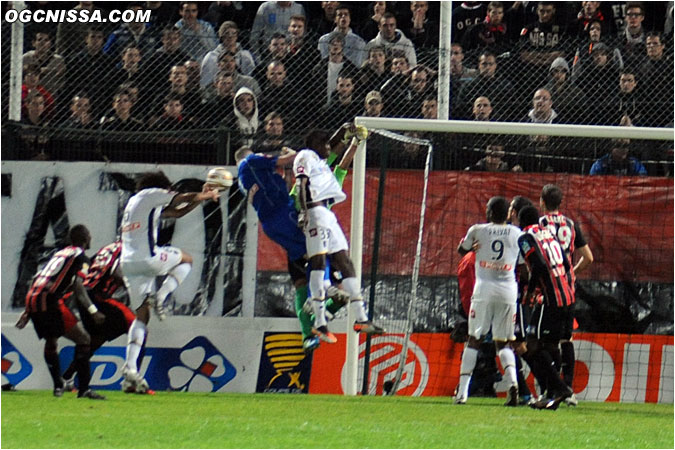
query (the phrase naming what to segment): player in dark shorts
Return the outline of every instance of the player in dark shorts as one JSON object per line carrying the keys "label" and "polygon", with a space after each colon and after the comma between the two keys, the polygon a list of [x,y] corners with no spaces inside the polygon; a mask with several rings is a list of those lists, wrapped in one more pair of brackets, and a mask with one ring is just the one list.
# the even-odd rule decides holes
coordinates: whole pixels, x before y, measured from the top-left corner
{"label": "player in dark shorts", "polygon": [[[83,284],[94,303],[105,316],[105,320],[102,324],[98,324],[94,321],[80,308],[80,313],[84,327],[89,333],[91,337],[91,352],[92,356],[106,341],[111,341],[122,335],[126,334],[136,316],[127,306],[120,301],[113,298],[117,290],[124,285],[119,265],[119,258],[121,251],[121,241],[118,240],[100,249],[94,256],[93,260]],[[62,375],[66,382],[66,388],[71,388],[73,384],[72,378],[75,374],[75,366],[74,361]]]}
{"label": "player in dark shorts", "polygon": [[524,232],[518,240],[521,253],[527,265],[529,272],[527,291],[522,302],[529,304],[537,289],[543,294],[543,301],[535,306],[528,329],[527,350],[522,356],[531,368],[538,380],[544,380],[550,398],[544,398],[532,405],[539,409],[557,409],[560,403],[571,396],[573,392],[562,380],[555,368],[550,352],[550,348],[557,348],[563,328],[563,321],[567,314],[567,310],[573,302],[574,294],[569,275],[569,263],[558,242],[548,229],[539,225],[539,214],[536,208],[530,206],[522,208],[517,218]]}
{"label": "player in dark shorts", "polygon": [[[547,227],[558,241],[566,255],[571,266],[570,273],[573,287],[578,273],[588,268],[593,263],[593,254],[577,222],[561,214],[559,210],[563,197],[562,191],[557,185],[549,184],[542,188],[540,204],[543,213],[538,222],[543,227]],[[554,361],[561,371],[566,384],[572,389],[575,363],[575,355],[572,337],[574,318],[574,301],[568,310],[568,315],[564,319],[564,327],[561,338],[559,351],[553,353]],[[574,395],[565,401],[568,405],[575,406],[579,403]],[[572,266],[574,255],[578,255],[578,262]]]}
{"label": "player in dark shorts", "polygon": [[83,284],[84,275],[81,270],[86,261],[85,250],[89,248],[91,236],[85,225],[75,225],[69,232],[71,245],[56,252],[40,272],[35,276],[26,298],[26,311],[16,326],[22,328],[27,324],[27,317],[32,321],[38,337],[45,340],[44,357],[54,384],[53,396],[62,397],[64,390],[64,382],[61,374],[57,346],[58,337],[63,336],[75,343],[74,364],[80,381],[78,393],[78,398],[85,398],[101,400],[106,398],[89,388],[90,374],[90,336],[63,300],[64,295],[71,293],[78,302],[95,323],[104,323],[105,317],[91,301]]}

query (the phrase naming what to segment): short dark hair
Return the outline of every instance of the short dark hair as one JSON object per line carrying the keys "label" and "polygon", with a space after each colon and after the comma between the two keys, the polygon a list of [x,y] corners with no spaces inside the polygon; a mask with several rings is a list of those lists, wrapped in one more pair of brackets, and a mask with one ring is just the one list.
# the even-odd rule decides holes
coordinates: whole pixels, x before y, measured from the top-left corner
{"label": "short dark hair", "polygon": [[305,147],[317,151],[321,150],[319,147],[323,145],[328,141],[330,137],[328,133],[324,130],[320,129],[313,129],[306,135],[305,140]]}
{"label": "short dark hair", "polygon": [[504,9],[504,5],[503,2],[495,1],[490,1],[487,6],[487,10],[490,10],[495,8],[499,8]]}
{"label": "short dark hair", "polygon": [[504,197],[498,196],[494,196],[488,201],[487,206],[487,217],[489,221],[496,223],[504,223],[508,216],[508,211],[509,205],[507,201]]}
{"label": "short dark hair", "polygon": [[381,21],[383,19],[387,19],[394,18],[396,21],[396,16],[391,12],[387,11],[382,15]]}
{"label": "short dark hair", "polygon": [[644,6],[642,3],[643,2],[627,2],[625,9],[626,13],[629,9],[633,8],[637,8],[640,9],[642,15],[646,14],[645,13]]}
{"label": "short dark hair", "polygon": [[653,30],[646,33],[645,39],[648,38],[652,37],[653,38],[659,38],[659,40],[662,44],[663,42],[663,37],[661,32],[654,30]]}
{"label": "short dark hair", "polygon": [[149,188],[161,188],[168,189],[171,185],[170,181],[163,171],[156,171],[154,172],[147,172],[142,174],[138,179],[136,183],[136,187],[137,191]]}
{"label": "short dark hair", "polygon": [[170,24],[168,24],[163,28],[161,32],[162,36],[163,36],[170,33],[180,33],[181,30],[174,25]]}
{"label": "short dark hair", "polygon": [[183,101],[181,96],[179,94],[175,93],[168,93],[164,98],[164,102],[165,106],[168,102],[177,101],[181,102],[181,106],[183,102]]}
{"label": "short dark hair", "polygon": [[513,199],[511,203],[511,206],[516,213],[518,214],[524,207],[529,206],[534,206],[534,205],[531,200],[523,196],[518,195],[513,198]]}
{"label": "short dark hair", "polygon": [[77,224],[72,227],[69,232],[69,239],[71,244],[75,246],[81,247],[85,247],[88,243],[90,238],[90,233],[88,229],[85,225],[81,224]]}
{"label": "short dark hair", "polygon": [[563,197],[563,193],[561,189],[556,185],[552,184],[547,184],[542,188],[541,197],[548,211],[557,210],[562,202]]}
{"label": "short dark hair", "polygon": [[539,220],[539,212],[536,207],[532,206],[524,206],[518,214],[518,220],[521,228],[525,229],[523,228],[533,225],[537,224]]}
{"label": "short dark hair", "polygon": [[303,15],[297,14],[290,16],[289,23],[290,21],[290,20],[294,20],[304,22],[302,23],[306,24],[306,17]]}

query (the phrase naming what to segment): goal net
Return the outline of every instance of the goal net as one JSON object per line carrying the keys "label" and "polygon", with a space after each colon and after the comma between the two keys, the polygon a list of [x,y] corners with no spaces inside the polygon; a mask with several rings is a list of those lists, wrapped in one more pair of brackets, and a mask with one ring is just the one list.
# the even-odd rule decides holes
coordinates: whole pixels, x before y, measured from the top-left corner
{"label": "goal net", "polygon": [[[565,193],[560,211],[579,223],[596,260],[577,280],[575,390],[582,399],[635,401],[672,399],[673,187],[669,157],[673,147],[673,130],[602,127],[529,126],[504,123],[484,125],[481,133],[471,132],[472,123],[358,118],[357,122],[371,129],[364,158],[354,164],[355,187],[363,176],[363,191],[354,190],[353,197],[364,196],[363,210],[353,209],[352,214],[363,219],[363,246],[351,248],[361,262],[364,291],[374,321],[387,325],[387,334],[359,342],[357,390],[366,394],[428,395],[452,395],[457,383],[462,349],[462,330],[468,319],[460,297],[466,297],[466,286],[458,286],[457,269],[461,258],[456,249],[471,224],[485,222],[485,205],[490,196],[501,195],[509,201],[516,195],[526,196],[538,206],[542,186],[553,182]],[[500,384],[501,373],[488,340],[474,374],[473,395],[497,395],[503,390]],[[592,176],[588,172],[605,155],[616,155],[626,149],[630,162],[640,161],[639,175],[629,175],[632,166],[610,162],[611,174]],[[671,383],[652,383],[646,374],[663,368]],[[642,334],[662,335],[663,341],[647,341]],[[615,387],[615,372],[621,367],[619,388]],[[561,148],[579,148],[576,157]],[[527,377],[534,390],[532,376]]]}

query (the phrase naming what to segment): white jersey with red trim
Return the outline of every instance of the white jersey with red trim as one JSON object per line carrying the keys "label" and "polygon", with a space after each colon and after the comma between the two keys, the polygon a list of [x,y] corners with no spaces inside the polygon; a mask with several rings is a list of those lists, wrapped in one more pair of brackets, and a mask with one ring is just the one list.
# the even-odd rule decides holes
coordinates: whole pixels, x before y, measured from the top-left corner
{"label": "white jersey with red trim", "polygon": [[297,154],[293,164],[293,168],[296,178],[300,176],[307,176],[309,180],[308,184],[309,194],[308,202],[314,202],[326,200],[330,200],[331,204],[341,202],[346,199],[346,195],[342,190],[335,176],[327,164],[325,160],[321,159],[317,153],[310,149],[304,149]]}
{"label": "white jersey with red trim", "polygon": [[142,190],[130,198],[125,209],[122,224],[122,246],[121,261],[146,260],[154,255],[158,235],[160,216],[162,211],[172,200],[176,193],[165,189],[157,188],[150,188]]}

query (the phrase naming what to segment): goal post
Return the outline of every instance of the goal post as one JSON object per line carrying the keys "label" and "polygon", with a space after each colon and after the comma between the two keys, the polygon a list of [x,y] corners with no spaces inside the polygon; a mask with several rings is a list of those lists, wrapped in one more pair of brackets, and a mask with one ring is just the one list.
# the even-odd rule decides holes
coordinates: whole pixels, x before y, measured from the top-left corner
{"label": "goal post", "polygon": [[[399,132],[423,132],[429,134],[442,133],[484,135],[523,136],[550,136],[572,138],[623,139],[662,141],[673,141],[674,132],[673,128],[619,127],[579,125],[537,124],[498,122],[449,121],[440,120],[357,117],[354,124],[364,126],[370,130],[387,130]],[[352,184],[351,227],[351,254],[360,281],[363,276],[364,244],[364,232],[366,208],[375,208],[375,201],[366,202],[366,175],[368,142],[363,142],[360,146],[354,161]],[[346,395],[355,395],[361,388],[358,381],[359,353],[363,354],[363,347],[359,350],[358,336],[354,333],[348,332],[346,377],[343,381]],[[410,212],[411,216],[417,215],[419,222],[419,245],[426,246],[431,244],[422,241],[425,210],[427,206],[426,194],[429,164],[423,170],[418,171],[417,180],[424,178],[424,193],[417,191],[419,198],[416,213]],[[417,289],[417,281],[414,274],[419,272],[419,266],[424,253],[419,249],[414,252],[415,261],[410,260],[412,292],[407,314],[409,324]],[[394,386],[398,386],[402,376],[409,369],[403,367],[406,356],[402,353],[402,358],[396,370]],[[409,330],[399,329],[393,333],[406,336],[401,348],[407,350]],[[549,178],[556,177],[556,182],[563,183],[564,174],[548,174]],[[672,179],[666,188],[672,198]],[[536,179],[545,179],[545,174],[533,175]],[[481,221],[481,217],[475,217],[475,222]],[[418,240],[411,235],[409,241]],[[385,228],[382,232],[386,234],[389,229]],[[457,236],[448,236],[450,240]],[[426,295],[425,291],[418,295]],[[362,370],[370,370],[367,366]]]}

